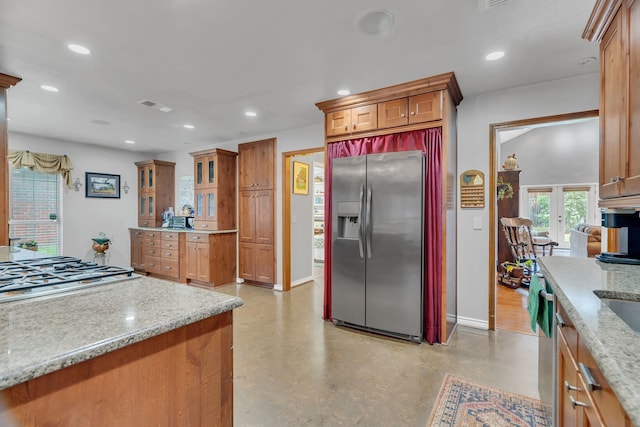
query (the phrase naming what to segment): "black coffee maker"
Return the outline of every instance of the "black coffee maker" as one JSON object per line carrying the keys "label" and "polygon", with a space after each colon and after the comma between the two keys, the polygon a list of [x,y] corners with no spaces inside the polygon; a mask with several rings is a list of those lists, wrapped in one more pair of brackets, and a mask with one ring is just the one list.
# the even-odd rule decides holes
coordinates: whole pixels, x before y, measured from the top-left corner
{"label": "black coffee maker", "polygon": [[609,263],[634,264],[640,265],[640,213],[632,209],[605,209],[602,213],[602,226],[608,228],[619,228],[619,240],[620,252],[610,252],[602,253],[595,256],[599,261]]}

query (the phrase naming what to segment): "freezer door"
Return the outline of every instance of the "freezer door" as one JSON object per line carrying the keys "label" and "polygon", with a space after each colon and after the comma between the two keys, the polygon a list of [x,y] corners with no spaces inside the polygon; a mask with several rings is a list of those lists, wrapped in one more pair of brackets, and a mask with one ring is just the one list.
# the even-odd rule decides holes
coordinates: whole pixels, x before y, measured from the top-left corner
{"label": "freezer door", "polygon": [[367,196],[368,202],[365,213],[366,223],[367,288],[366,301],[366,326],[385,331],[422,338],[423,328],[423,243],[424,158],[422,151],[411,151],[371,155],[367,156]]}
{"label": "freezer door", "polygon": [[362,220],[364,190],[366,186],[365,176],[366,156],[361,156],[333,159],[332,170],[332,311],[333,319],[365,327],[365,266],[363,234],[365,229]]}

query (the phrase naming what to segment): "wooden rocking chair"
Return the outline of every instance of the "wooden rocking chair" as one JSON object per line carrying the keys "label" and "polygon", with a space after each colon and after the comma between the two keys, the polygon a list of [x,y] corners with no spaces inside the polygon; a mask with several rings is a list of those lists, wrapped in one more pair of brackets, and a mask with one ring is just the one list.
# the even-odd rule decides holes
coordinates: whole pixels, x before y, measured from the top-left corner
{"label": "wooden rocking chair", "polygon": [[[520,266],[524,266],[524,274],[520,277],[513,277],[506,271],[508,266],[502,265],[499,268],[500,277],[499,282],[515,289],[522,285],[528,285],[530,280],[531,275],[537,271],[537,265],[536,258],[537,254],[547,255],[547,249],[549,255],[553,255],[553,248],[559,244],[546,237],[534,237],[531,230],[532,222],[529,218],[501,218],[500,220],[505,237],[513,258],[513,265]],[[530,267],[525,266],[530,263]]]}

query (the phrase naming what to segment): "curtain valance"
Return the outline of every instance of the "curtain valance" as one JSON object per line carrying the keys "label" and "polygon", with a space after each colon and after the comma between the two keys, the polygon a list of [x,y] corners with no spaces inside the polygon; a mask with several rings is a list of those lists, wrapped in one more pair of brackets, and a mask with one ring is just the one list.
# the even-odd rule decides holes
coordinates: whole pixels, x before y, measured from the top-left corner
{"label": "curtain valance", "polygon": [[8,159],[11,165],[15,168],[22,168],[26,167],[35,172],[47,174],[60,174],[63,178],[68,189],[72,187],[71,171],[73,167],[71,160],[65,155],[57,155],[41,153],[37,153],[28,151],[9,150]]}

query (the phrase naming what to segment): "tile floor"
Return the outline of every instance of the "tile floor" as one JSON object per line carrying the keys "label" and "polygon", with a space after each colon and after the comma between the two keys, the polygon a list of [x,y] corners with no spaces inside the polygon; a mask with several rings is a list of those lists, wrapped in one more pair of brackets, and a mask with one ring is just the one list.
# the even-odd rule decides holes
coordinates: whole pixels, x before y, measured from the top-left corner
{"label": "tile floor", "polygon": [[323,299],[321,275],[316,281],[296,287],[289,294],[246,285],[230,285],[215,289],[221,292],[236,295],[244,300],[244,305],[234,311],[234,414],[236,426],[425,426],[444,376],[447,372],[463,378],[538,398],[537,383],[537,337],[504,331],[490,332],[461,327],[456,330],[449,346],[411,343],[338,327],[321,319]]}

